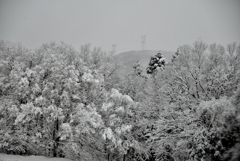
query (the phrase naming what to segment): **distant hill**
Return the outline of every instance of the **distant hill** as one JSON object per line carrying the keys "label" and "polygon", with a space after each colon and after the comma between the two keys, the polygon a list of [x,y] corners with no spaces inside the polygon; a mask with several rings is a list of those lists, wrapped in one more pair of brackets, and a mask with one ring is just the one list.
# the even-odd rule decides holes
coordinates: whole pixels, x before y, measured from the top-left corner
{"label": "distant hill", "polygon": [[[114,57],[124,65],[120,68],[119,72],[122,73],[127,73],[133,71],[133,65],[138,61],[140,62],[141,66],[142,66],[144,71],[145,71],[149,63],[151,57],[157,54],[160,51],[154,50],[143,50],[141,51],[130,51],[121,53],[114,56]],[[174,55],[174,52],[164,51],[162,51],[163,55],[167,62],[170,62],[172,58],[172,55]]]}

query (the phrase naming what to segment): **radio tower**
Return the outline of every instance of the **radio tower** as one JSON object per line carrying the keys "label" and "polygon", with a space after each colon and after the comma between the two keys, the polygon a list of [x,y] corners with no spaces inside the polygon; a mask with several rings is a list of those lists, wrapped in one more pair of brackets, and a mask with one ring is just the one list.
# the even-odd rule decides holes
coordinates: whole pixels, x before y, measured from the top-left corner
{"label": "radio tower", "polygon": [[116,44],[113,44],[112,47],[112,54],[115,54],[116,52]]}
{"label": "radio tower", "polygon": [[142,35],[142,43],[141,41],[142,46],[142,50],[146,49],[145,48],[146,36],[145,34],[143,37]]}

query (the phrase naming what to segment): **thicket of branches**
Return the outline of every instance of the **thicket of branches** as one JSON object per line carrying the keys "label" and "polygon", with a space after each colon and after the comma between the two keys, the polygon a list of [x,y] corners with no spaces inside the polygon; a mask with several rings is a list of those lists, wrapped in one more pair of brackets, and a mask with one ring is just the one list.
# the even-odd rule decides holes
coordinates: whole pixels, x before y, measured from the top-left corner
{"label": "thicket of branches", "polygon": [[[77,51],[69,45],[62,43],[58,44],[54,43],[43,44],[40,48],[33,50],[26,49],[21,44],[1,41],[0,46],[0,152],[9,154],[38,155],[69,158],[73,160],[120,161],[134,160],[159,161],[230,160],[239,159],[240,139],[240,46],[235,43],[229,44],[225,47],[216,43],[208,45],[201,41],[197,41],[192,45],[184,45],[179,47],[171,62],[166,63],[162,56],[151,59],[147,71],[138,64],[134,66],[133,71],[124,75],[118,75],[119,64],[110,53],[103,52],[100,48],[93,48],[88,44],[81,46],[80,51]],[[161,70],[157,70],[160,63]]]}

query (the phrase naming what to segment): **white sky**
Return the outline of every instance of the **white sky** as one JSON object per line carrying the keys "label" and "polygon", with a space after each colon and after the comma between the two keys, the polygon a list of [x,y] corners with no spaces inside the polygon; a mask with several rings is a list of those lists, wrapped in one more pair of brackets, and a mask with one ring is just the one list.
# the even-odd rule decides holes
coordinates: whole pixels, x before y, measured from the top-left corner
{"label": "white sky", "polygon": [[141,50],[141,36],[146,34],[146,40],[145,49],[154,50],[176,51],[177,47],[184,44],[191,44],[199,38],[209,44],[215,42],[225,45],[232,42],[240,43],[240,0],[0,0],[0,39],[7,40],[14,42],[22,42],[24,46],[31,48],[40,47],[42,43],[46,43],[51,41],[62,42],[73,45],[77,50],[82,44],[91,43],[93,47],[102,47],[103,50],[108,51],[112,50],[112,44],[117,44],[117,53],[130,50]]}

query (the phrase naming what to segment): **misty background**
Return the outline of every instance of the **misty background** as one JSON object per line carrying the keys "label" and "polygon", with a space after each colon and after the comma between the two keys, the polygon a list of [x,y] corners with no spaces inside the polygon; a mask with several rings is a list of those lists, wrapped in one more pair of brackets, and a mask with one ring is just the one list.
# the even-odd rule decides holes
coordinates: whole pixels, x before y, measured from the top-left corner
{"label": "misty background", "polygon": [[176,51],[179,45],[188,44],[192,44],[195,40],[200,39],[209,44],[215,42],[225,45],[230,42],[240,42],[240,0],[214,0],[210,1],[206,0],[197,1],[187,0],[178,1],[154,0],[150,1],[138,0],[133,0],[129,1],[125,0],[118,1],[106,0],[99,1],[87,0],[75,1],[77,0],[60,0],[56,1],[46,0],[23,0],[19,1],[11,0],[0,0],[0,39],[15,42],[20,42],[25,46],[29,48],[37,48],[43,43],[54,41],[58,42],[63,41],[77,49],[83,44],[90,43],[92,47],[100,47],[105,51],[112,51],[112,44],[116,44],[116,54],[132,50],[142,50],[141,46],[142,36],[146,35],[144,49],[149,50],[155,50]]}

